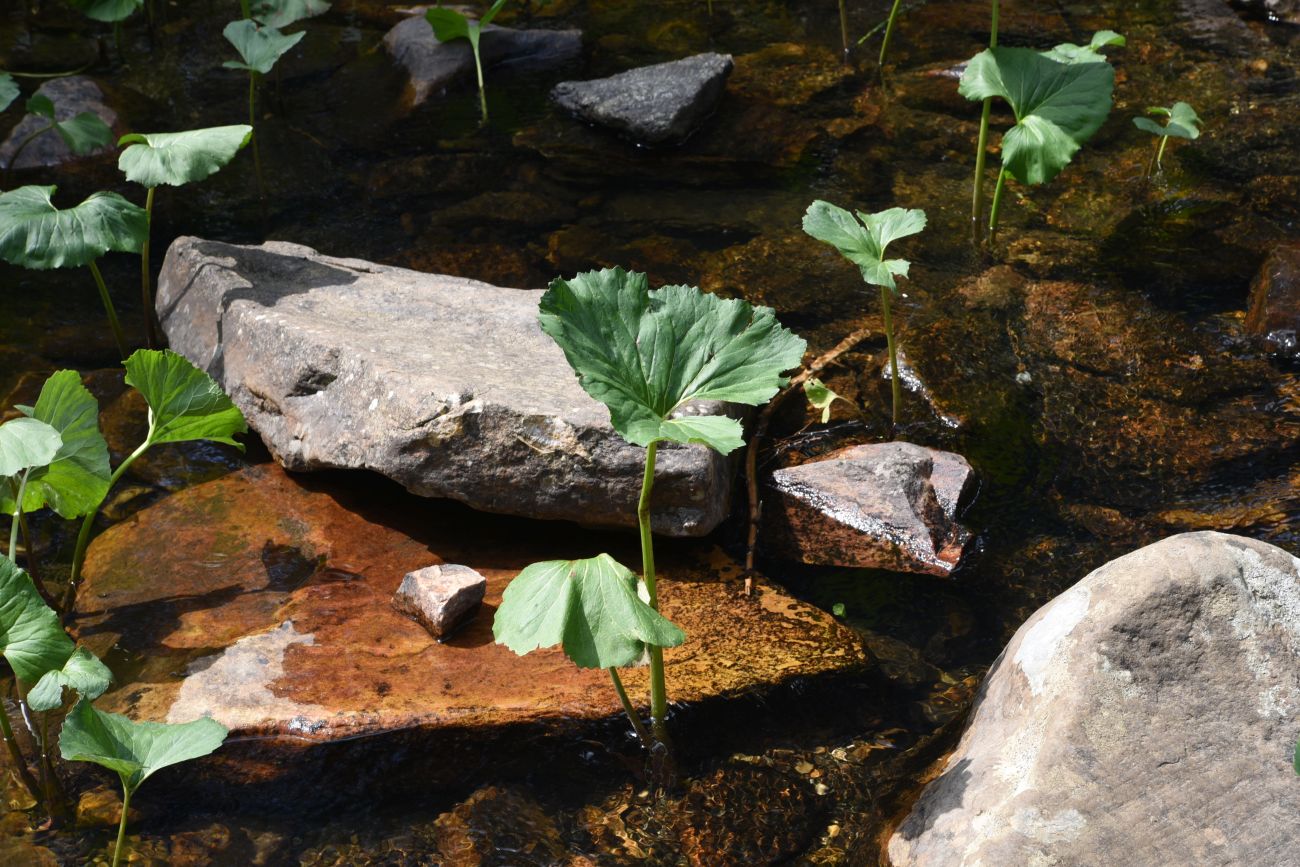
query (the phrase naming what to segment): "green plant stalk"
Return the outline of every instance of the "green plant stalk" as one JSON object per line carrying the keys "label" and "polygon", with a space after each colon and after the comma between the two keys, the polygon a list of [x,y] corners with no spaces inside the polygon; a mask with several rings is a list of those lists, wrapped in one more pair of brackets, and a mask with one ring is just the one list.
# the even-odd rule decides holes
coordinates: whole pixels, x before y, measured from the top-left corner
{"label": "green plant stalk", "polygon": [[15,507],[12,517],[8,550],[8,558],[16,563],[16,546],[21,521],[22,505],[30,470],[24,471],[16,492]]}
{"label": "green plant stalk", "polygon": [[[646,586],[650,608],[659,611],[654,559],[650,506],[657,452],[657,441],[653,441],[647,447],[642,487],[638,503],[638,513],[642,558],[642,578]],[[651,727],[655,739],[662,744],[668,744],[666,724],[667,700],[662,647],[649,646],[650,662]]]}
{"label": "green plant stalk", "polygon": [[87,266],[91,272],[98,288],[103,305],[122,360],[127,357],[128,353],[126,341],[112,301],[101,273],[96,262],[92,260]]}
{"label": "green plant stalk", "polygon": [[123,776],[121,780],[123,788],[123,800],[120,821],[114,849],[111,867],[119,867],[125,843],[125,836],[130,800],[133,792]]}
{"label": "green plant stalk", "polygon": [[0,733],[7,747],[15,773],[19,776],[20,780],[36,801],[43,803],[44,799],[39,784],[29,771],[26,762],[19,749],[14,734],[4,699],[0,696]]}
{"label": "green plant stalk", "polygon": [[895,28],[897,19],[900,9],[902,0],[894,0],[887,22],[878,61],[878,65],[883,68],[887,54]]}
{"label": "green plant stalk", "polygon": [[1158,171],[1163,171],[1162,161],[1165,150],[1170,138],[1169,136],[1161,136],[1156,156],[1156,167]]}
{"label": "green plant stalk", "polygon": [[21,140],[5,168],[4,179],[4,187],[9,188],[10,175],[24,149],[35,139],[46,133],[55,130],[57,123],[51,123],[50,125],[35,131],[29,134]]}
{"label": "green plant stalk", "polygon": [[[479,47],[479,30],[471,29],[471,36],[470,40],[475,67],[480,100],[481,120],[481,125],[485,125],[488,121],[488,108],[486,100],[485,87]],[[477,28],[476,24],[470,26]]]}
{"label": "green plant stalk", "polygon": [[77,538],[69,582],[61,607],[64,613],[71,611],[75,598],[94,520],[112,488],[136,459],[151,447],[153,432],[152,425],[147,437],[119,466],[112,474],[103,500],[85,516]]}
{"label": "green plant stalk", "polygon": [[[992,101],[992,97],[984,99],[977,143],[976,162],[972,201],[972,239],[977,246],[982,238],[982,218],[984,203],[984,191],[983,184],[986,162]],[[997,41],[999,17],[999,0],[992,0],[991,9],[991,23],[989,48],[997,48]]]}
{"label": "green plant stalk", "polygon": [[649,747],[651,742],[642,722],[628,697],[627,693],[616,668],[610,666],[608,670],[615,690],[637,736],[643,746]]}
{"label": "green plant stalk", "polygon": [[255,119],[256,93],[258,72],[249,70],[249,126],[253,128],[251,136],[256,178],[259,190],[259,196],[262,203],[263,212],[265,216],[266,191],[260,157],[259,141],[260,137],[257,131]]}
{"label": "green plant stalk", "polygon": [[897,349],[892,320],[890,289],[881,285],[880,290],[881,294],[882,314],[886,333],[887,345],[891,368],[891,386],[892,408],[891,415],[892,427],[896,428],[898,424],[901,401],[901,383],[898,364]]}
{"label": "green plant stalk", "polygon": [[251,4],[250,0],[240,0],[240,4],[242,16],[245,20],[251,18]]}
{"label": "green plant stalk", "polygon": [[843,56],[846,62],[850,55],[850,43],[846,0],[839,0],[839,13],[842,42]]}
{"label": "green plant stalk", "polygon": [[66,819],[66,805],[50,758],[48,730],[48,714],[42,712],[38,713],[31,710],[27,703],[27,697],[20,681],[15,679],[15,690],[18,696],[18,703],[25,724],[30,732],[36,737],[39,754],[40,783],[43,794],[42,798],[51,819],[55,824],[62,824]]}
{"label": "green plant stalk", "polygon": [[989,234],[990,244],[995,241],[1005,183],[1009,173],[1006,169],[1002,169],[999,173],[990,211],[989,224]]}
{"label": "green plant stalk", "polygon": [[148,187],[145,206],[147,230],[141,248],[141,264],[142,298],[146,327],[146,336],[147,346],[151,349],[156,348],[158,342],[153,305],[151,286],[150,263],[150,243],[152,224],[152,213],[155,191],[156,187]]}

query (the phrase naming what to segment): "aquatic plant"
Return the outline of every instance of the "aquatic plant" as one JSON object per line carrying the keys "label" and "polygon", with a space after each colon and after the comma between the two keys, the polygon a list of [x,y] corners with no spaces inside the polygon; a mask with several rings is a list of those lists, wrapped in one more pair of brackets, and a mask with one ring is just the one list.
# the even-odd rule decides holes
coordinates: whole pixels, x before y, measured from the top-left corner
{"label": "aquatic plant", "polygon": [[894,0],[887,21],[878,58],[878,66],[883,68],[899,14],[902,0]]}
{"label": "aquatic plant", "polygon": [[253,128],[252,139],[255,171],[261,197],[265,201],[265,184],[261,166],[259,143],[256,136],[256,100],[259,75],[265,75],[273,69],[280,58],[299,42],[306,35],[302,32],[287,35],[270,26],[262,25],[246,17],[242,20],[230,22],[223,30],[223,35],[239,54],[241,59],[237,61],[232,60],[222,63],[225,68],[245,70],[249,75],[248,108],[248,125]]}
{"label": "aquatic plant", "polygon": [[1146,109],[1147,114],[1166,118],[1166,123],[1162,125],[1147,117],[1134,117],[1133,121],[1135,126],[1158,137],[1156,148],[1147,172],[1148,178],[1162,169],[1162,158],[1170,138],[1194,140],[1200,137],[1202,121],[1194,110],[1188,103],[1179,101],[1170,107],[1153,106]]}
{"label": "aquatic plant", "polygon": [[647,449],[637,511],[641,543],[643,600],[636,594],[632,574],[605,554],[588,561],[539,563],[527,569],[507,588],[493,625],[496,640],[521,654],[547,643],[560,643],[575,664],[608,668],[623,704],[639,733],[648,744],[615,670],[648,654],[650,670],[650,706],[653,738],[667,746],[667,698],[662,648],[679,644],[686,636],[660,615],[651,526],[651,500],[658,446],[662,443],[701,444],[725,455],[744,444],[741,423],[725,415],[683,415],[688,405],[711,400],[760,406],[774,396],[785,382],[782,373],[799,365],[806,343],[779,324],[771,309],[703,293],[696,287],[676,285],[650,290],[646,275],[615,268],[554,280],[540,302],[540,326],[561,348],[585,391],[608,408],[613,429],[627,442]]}
{"label": "aquatic plant", "polygon": [[56,186],[25,186],[0,194],[0,258],[11,264],[38,270],[68,267],[88,267],[94,279],[119,351],[124,358],[127,353],[127,344],[105,283],[96,262],[105,252],[114,251],[138,254],[149,231],[146,212],[115,193],[101,192],[93,194],[74,208],[60,210],[51,202]]}
{"label": "aquatic plant", "polygon": [[[56,117],[56,107],[46,95],[37,93],[27,100],[26,107],[28,112],[48,120],[48,124],[35,130],[19,141],[5,169],[5,186],[8,186],[9,175],[26,147],[41,136],[51,132],[56,132],[74,154],[82,156],[112,143],[112,131],[99,116],[86,110],[65,121],[58,121]],[[0,93],[0,103],[5,101]],[[14,96],[18,92],[15,85]]]}
{"label": "aquatic plant", "polygon": [[[105,495],[135,461],[155,445],[200,440],[224,443],[242,450],[243,446],[232,438],[234,434],[247,432],[247,426],[242,414],[209,375],[195,366],[187,359],[169,350],[146,350],[137,351],[123,363],[126,369],[125,383],[140,391],[149,408],[147,437],[119,465],[109,477]],[[86,513],[77,538],[70,578],[61,606],[64,611],[71,611],[79,583],[92,528],[102,500]]]}
{"label": "aquatic plant", "polygon": [[251,139],[253,131],[251,125],[234,125],[173,133],[129,134],[122,137],[117,144],[125,147],[119,157],[118,166],[129,181],[140,184],[146,188],[146,232],[141,249],[141,281],[147,340],[151,349],[157,342],[151,285],[149,241],[155,189],[161,185],[181,186],[207,178],[227,164]]}
{"label": "aquatic plant", "polygon": [[475,65],[480,100],[481,122],[487,124],[488,112],[480,53],[480,40],[483,29],[487,27],[509,0],[496,0],[486,12],[476,21],[467,17],[456,11],[439,5],[426,11],[425,15],[438,41],[443,43],[462,38],[469,42]]}
{"label": "aquatic plant", "polygon": [[858,266],[865,282],[879,287],[890,362],[892,403],[892,424],[897,427],[901,402],[901,379],[899,374],[896,341],[892,322],[891,293],[897,291],[895,276],[907,277],[911,262],[901,259],[885,259],[886,247],[894,241],[921,232],[926,226],[926,212],[916,209],[893,208],[873,214],[858,211],[856,217],[848,211],[821,200],[816,200],[808,208],[803,219],[803,230],[811,236],[834,247],[847,259]]}
{"label": "aquatic plant", "polygon": [[125,847],[125,833],[131,798],[145,780],[161,769],[211,754],[224,743],[229,731],[214,719],[204,717],[185,723],[135,722],[122,715],[100,711],[83,698],[65,719],[60,735],[60,749],[64,760],[94,763],[118,773],[123,793],[121,814],[111,867],[118,867]]}
{"label": "aquatic plant", "polygon": [[806,397],[812,407],[821,411],[820,422],[827,425],[830,419],[832,405],[837,400],[853,406],[852,402],[832,390],[816,377],[811,377],[803,382],[803,389]]}
{"label": "aquatic plant", "polygon": [[1124,43],[1123,37],[1111,31],[1099,31],[1087,47],[1064,43],[1044,53],[1025,48],[996,47],[996,1],[991,47],[972,58],[961,78],[959,92],[968,99],[984,103],[978,142],[972,211],[974,239],[980,241],[983,204],[983,179],[991,102],[997,96],[1007,101],[1017,121],[1002,137],[1002,160],[988,221],[990,236],[996,233],[1002,197],[1008,175],[1025,184],[1041,184],[1052,180],[1071,160],[1076,152],[1102,126],[1111,109],[1115,72],[1099,49]]}

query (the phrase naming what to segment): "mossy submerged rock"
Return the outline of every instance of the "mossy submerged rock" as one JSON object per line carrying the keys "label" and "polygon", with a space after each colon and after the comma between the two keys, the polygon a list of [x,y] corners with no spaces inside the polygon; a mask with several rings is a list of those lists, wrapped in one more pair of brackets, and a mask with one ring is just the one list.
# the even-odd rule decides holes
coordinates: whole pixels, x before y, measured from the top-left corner
{"label": "mossy submerged rock", "polygon": [[[351,785],[460,785],[482,769],[537,765],[541,742],[557,737],[592,736],[621,725],[620,708],[605,671],[577,669],[557,648],[520,657],[492,641],[492,619],[506,585],[528,562],[590,554],[613,541],[617,558],[636,564],[635,539],[574,540],[547,525],[476,515],[458,507],[396,495],[388,485],[367,495],[309,476],[300,483],[273,465],[257,465],[174,495],[100,535],[91,547],[73,631],[94,650],[132,660],[130,674],[99,705],[138,719],[184,721],[209,713],[232,729],[232,741],[211,761],[248,796],[295,777],[307,789],[356,774]],[[828,615],[760,581],[753,599],[738,594],[740,569],[715,548],[699,543],[660,551],[663,612],[689,634],[687,644],[666,653],[671,698],[692,705],[774,690],[797,679],[808,689],[820,678],[859,673],[867,663],[857,636]],[[405,573],[430,562],[435,558],[469,565],[488,578],[486,597],[478,614],[442,644],[389,604]],[[637,700],[646,693],[646,669],[629,669],[623,677]]]}
{"label": "mossy submerged rock", "polygon": [[1187,533],[1160,541],[1104,565],[1035,613],[1013,637],[983,684],[962,741],[888,843],[893,867],[1053,864],[1143,867],[1155,864],[1292,864],[1299,844],[1300,787],[1290,763],[1300,727],[1300,561],[1278,547],[1221,533]]}

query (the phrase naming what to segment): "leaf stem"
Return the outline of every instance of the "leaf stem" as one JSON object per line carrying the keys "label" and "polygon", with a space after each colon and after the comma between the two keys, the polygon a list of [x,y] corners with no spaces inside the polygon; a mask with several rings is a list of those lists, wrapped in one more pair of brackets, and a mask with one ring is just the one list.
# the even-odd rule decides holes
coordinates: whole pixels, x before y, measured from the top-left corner
{"label": "leaf stem", "polygon": [[[486,125],[488,121],[488,108],[486,100],[485,87],[480,54],[479,37],[477,34],[470,40],[474,59],[480,100],[481,118],[481,125]],[[477,27],[477,24],[471,26]]]}
{"label": "leaf stem", "polygon": [[23,501],[30,472],[30,468],[23,472],[16,491],[15,504],[10,531],[8,554],[9,559],[17,563],[16,547],[23,508]]}
{"label": "leaf stem", "polygon": [[259,140],[260,136],[256,126],[255,112],[257,80],[258,73],[254,70],[249,70],[249,126],[253,128],[252,137],[252,144],[256,178],[258,186],[263,219],[265,222],[266,208],[266,191],[260,156]]}
{"label": "leaf stem", "polygon": [[[638,518],[642,556],[642,575],[649,597],[649,604],[655,611],[659,610],[652,535],[650,506],[657,452],[657,440],[647,446],[643,479],[638,505]],[[650,645],[650,665],[651,722],[655,739],[666,745],[668,741],[665,721],[667,708],[666,687],[662,647]]]}
{"label": "leaf stem", "polygon": [[900,9],[902,0],[894,0],[889,16],[883,38],[879,56],[878,65],[883,69],[887,54],[895,28],[897,19]]}
{"label": "leaf stem", "polygon": [[142,298],[146,327],[146,336],[147,346],[151,349],[157,348],[158,340],[153,305],[151,286],[150,257],[150,243],[152,227],[152,215],[155,187],[148,187],[145,206],[147,230],[141,248],[141,274]]}
{"label": "leaf stem", "polygon": [[124,360],[128,354],[125,338],[109,293],[96,261],[93,260],[87,264],[95,281],[112,331],[121,357]]}
{"label": "leaf stem", "polygon": [[129,807],[132,791],[128,785],[125,778],[122,778],[123,790],[123,800],[121,814],[111,867],[119,867],[125,843],[125,836]]}
{"label": "leaf stem", "polygon": [[989,224],[989,239],[991,244],[995,241],[1001,206],[1008,171],[1004,168],[999,173],[990,211]]}
{"label": "leaf stem", "polygon": [[616,668],[610,667],[608,671],[623,708],[636,734],[642,745],[648,748],[652,742],[639,716],[630,701]]}
{"label": "leaf stem", "polygon": [[880,290],[881,294],[882,314],[884,323],[891,369],[892,428],[897,428],[901,403],[901,382],[898,365],[897,349],[892,320],[890,289],[881,285]]}
{"label": "leaf stem", "polygon": [[1158,171],[1163,171],[1162,161],[1165,150],[1170,138],[1169,136],[1161,136],[1156,157],[1156,167]]}
{"label": "leaf stem", "polygon": [[[986,162],[992,101],[992,97],[984,99],[978,137],[972,201],[972,240],[977,245],[982,241],[982,218],[984,203],[984,189],[983,184]],[[991,22],[989,48],[997,48],[999,16],[999,0],[991,0]]]}
{"label": "leaf stem", "polygon": [[4,698],[0,696],[0,733],[6,745],[15,771],[24,785],[38,802],[43,802],[44,799],[39,785],[28,769],[26,761],[20,751],[14,735]]}
{"label": "leaf stem", "polygon": [[77,538],[69,581],[61,607],[64,614],[70,612],[74,603],[89,542],[91,529],[102,505],[114,486],[134,461],[142,455],[152,444],[152,428],[150,434],[118,467],[111,476],[104,497],[97,506],[85,516]]}
{"label": "leaf stem", "polygon": [[839,0],[838,4],[843,53],[843,59],[847,62],[850,56],[850,45],[848,23],[847,4],[847,0]]}

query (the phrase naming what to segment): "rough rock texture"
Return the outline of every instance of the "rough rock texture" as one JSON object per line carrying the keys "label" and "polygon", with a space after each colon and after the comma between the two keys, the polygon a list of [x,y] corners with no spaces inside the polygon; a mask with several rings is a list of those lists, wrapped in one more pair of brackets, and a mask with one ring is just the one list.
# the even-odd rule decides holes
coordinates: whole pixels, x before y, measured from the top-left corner
{"label": "rough rock texture", "polygon": [[692,133],[703,119],[713,112],[724,91],[733,63],[730,55],[707,53],[683,59],[634,69],[604,79],[560,82],[552,91],[552,99],[562,108],[590,122],[610,127],[643,144],[657,144],[682,141]]}
{"label": "rough rock texture", "polygon": [[902,442],[853,446],[812,462],[774,472],[764,510],[772,541],[779,549],[809,564],[887,569],[947,576],[957,567],[970,534],[955,521],[962,498],[974,483],[973,470],[962,456]]}
{"label": "rough rock texture", "polygon": [[[454,498],[480,510],[605,525],[633,526],[645,452],[622,441],[609,425],[607,410],[584,393],[559,348],[536,325],[540,291],[508,289],[473,281],[324,256],[306,247],[278,242],[246,248],[182,236],[170,247],[159,278],[157,310],[171,347],[211,373],[237,403],[279,461],[288,469],[358,468],[381,472],[419,495]],[[661,448],[655,487],[655,530],[671,535],[704,535],[726,516],[731,462],[700,446]]]}
{"label": "rough rock texture", "polygon": [[1292,865],[1300,863],[1300,788],[1290,763],[1300,724],[1300,560],[1266,543],[1217,533],[1192,533],[1172,537],[1110,562],[1036,612],[1013,637],[980,690],[967,731],[940,777],[930,784],[888,844],[894,867],[978,865],[1071,865],[1075,867],[1146,867],[1157,864],[1218,865]]}
{"label": "rough rock texture", "polygon": [[394,609],[418,621],[435,638],[444,638],[474,614],[481,604],[488,584],[483,576],[469,567],[453,564],[429,566],[406,574],[393,599]]}
{"label": "rough rock texture", "polygon": [[1277,246],[1262,265],[1253,282],[1245,326],[1248,332],[1262,336],[1266,345],[1273,351],[1290,355],[1300,354],[1300,341],[1296,340],[1300,328],[1300,242]]}
{"label": "rough rock texture", "polygon": [[[432,95],[455,83],[474,80],[474,63],[471,48],[466,40],[461,39],[446,43],[439,42],[422,13],[400,21],[383,38],[384,47],[409,74],[408,97],[411,106],[419,106]],[[520,30],[488,25],[480,38],[480,53],[484,67],[501,67],[520,72],[532,72],[555,68],[575,60],[582,51],[582,30]]]}
{"label": "rough rock texture", "polygon": [[[605,671],[577,669],[557,648],[520,657],[492,640],[492,620],[506,585],[527,563],[587,555],[606,547],[623,562],[638,563],[636,538],[593,540],[530,522],[476,514],[449,504],[396,495],[388,483],[339,485],[317,475],[297,481],[273,464],[251,467],[174,495],[101,534],[90,549],[73,631],[94,650],[132,661],[129,676],[98,705],[140,719],[182,721],[209,713],[234,730],[217,763],[230,762],[225,779],[253,786],[291,776],[311,792],[318,781],[333,779],[333,793],[350,797],[368,784],[467,785],[482,766],[539,766],[541,741],[555,737],[591,737],[618,725],[621,708]],[[696,725],[713,725],[733,698],[743,703],[797,679],[801,691],[844,688],[836,674],[860,677],[866,661],[859,639],[830,616],[760,580],[755,600],[739,600],[740,568],[714,547],[669,545],[659,552],[663,613],[688,632],[688,643],[665,654],[674,700],[696,705]],[[466,564],[487,578],[486,596],[478,614],[446,641],[436,642],[420,625],[394,610],[390,600],[405,574],[434,560]],[[629,693],[640,703],[646,692],[646,669],[632,668],[623,673]],[[240,789],[240,797],[259,797],[258,789]]]}
{"label": "rough rock texture", "polygon": [[[105,95],[94,80],[86,76],[76,75],[47,80],[35,93],[47,96],[55,106],[55,118],[64,121],[84,112],[94,113],[117,133],[118,114],[105,104]],[[34,139],[24,148],[12,168],[19,169],[56,166],[77,158],[57,132],[51,131]],[[49,125],[48,118],[28,113],[11,131],[0,147],[0,164],[8,166],[17,148],[29,135]],[[111,148],[102,148],[82,156],[106,153]]]}

